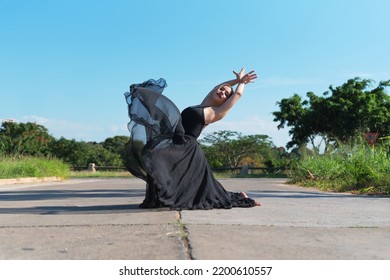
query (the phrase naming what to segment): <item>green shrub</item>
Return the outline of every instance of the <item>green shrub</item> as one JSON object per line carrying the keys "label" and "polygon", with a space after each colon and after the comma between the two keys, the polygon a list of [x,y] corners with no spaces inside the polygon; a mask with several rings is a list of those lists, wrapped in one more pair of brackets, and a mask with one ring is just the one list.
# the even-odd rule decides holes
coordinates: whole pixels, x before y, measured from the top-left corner
{"label": "green shrub", "polygon": [[292,182],[307,186],[318,187],[325,190],[344,191],[379,194],[390,194],[390,160],[385,150],[380,147],[373,149],[364,145],[360,145],[351,149],[343,146],[331,154],[325,155],[318,155],[304,158],[298,162],[292,177]]}
{"label": "green shrub", "polygon": [[70,169],[68,165],[64,163],[60,160],[43,158],[27,157],[14,158],[8,157],[0,157],[0,179],[18,178],[29,177],[56,177],[67,178],[69,175]]}

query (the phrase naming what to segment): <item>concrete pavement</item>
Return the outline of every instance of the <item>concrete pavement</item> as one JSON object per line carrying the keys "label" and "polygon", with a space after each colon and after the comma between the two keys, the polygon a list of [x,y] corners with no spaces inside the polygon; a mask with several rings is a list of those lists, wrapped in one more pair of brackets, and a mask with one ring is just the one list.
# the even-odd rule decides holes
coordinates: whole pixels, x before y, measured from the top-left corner
{"label": "concrete pavement", "polygon": [[0,185],[0,259],[6,260],[21,259],[91,260],[108,259],[116,260],[133,259],[146,260],[161,259],[178,260],[195,259],[199,260],[216,259],[263,259],[274,260],[293,259],[297,260],[320,259],[335,260],[340,259],[353,260],[390,259],[390,197],[376,197],[324,192],[285,184],[285,179],[221,179],[221,183],[229,190],[246,191],[249,195],[262,203],[261,207],[245,209],[241,208],[189,211],[171,211],[167,209],[141,209],[137,207],[143,200],[145,185],[143,181],[136,179],[73,179],[62,182],[49,182],[6,185]]}

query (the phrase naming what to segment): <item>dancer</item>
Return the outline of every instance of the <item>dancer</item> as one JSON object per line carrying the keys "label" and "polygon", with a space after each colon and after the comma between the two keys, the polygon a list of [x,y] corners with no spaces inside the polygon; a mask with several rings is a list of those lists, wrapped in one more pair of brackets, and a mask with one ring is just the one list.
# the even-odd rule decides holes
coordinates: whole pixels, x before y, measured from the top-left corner
{"label": "dancer", "polygon": [[[205,209],[260,206],[259,203],[248,197],[245,193],[227,191],[213,176],[211,169],[197,140],[204,127],[223,118],[244,93],[245,85],[254,81],[257,77],[254,71],[246,73],[244,67],[239,73],[233,71],[235,79],[219,84],[210,91],[200,105],[188,107],[181,114],[176,105],[161,93],[167,85],[165,79],[154,80],[152,79],[140,84],[132,84],[129,92],[125,93],[130,118],[129,129],[131,133],[131,139],[126,147],[127,155],[126,167],[133,175],[146,181],[146,196],[140,208],[148,208],[169,207],[176,210],[189,209]],[[237,85],[236,90],[232,88]]]}

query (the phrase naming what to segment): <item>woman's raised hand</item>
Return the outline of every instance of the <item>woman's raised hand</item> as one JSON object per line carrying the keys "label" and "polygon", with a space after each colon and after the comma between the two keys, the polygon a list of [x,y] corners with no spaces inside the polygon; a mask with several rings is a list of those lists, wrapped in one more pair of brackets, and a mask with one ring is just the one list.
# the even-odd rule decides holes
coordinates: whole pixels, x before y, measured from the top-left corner
{"label": "woman's raised hand", "polygon": [[242,83],[246,84],[251,82],[255,82],[253,80],[257,78],[257,74],[253,70],[247,73],[245,73],[245,68],[242,68],[240,72],[238,73],[234,71],[233,72],[236,76],[237,81],[238,79],[238,83]]}

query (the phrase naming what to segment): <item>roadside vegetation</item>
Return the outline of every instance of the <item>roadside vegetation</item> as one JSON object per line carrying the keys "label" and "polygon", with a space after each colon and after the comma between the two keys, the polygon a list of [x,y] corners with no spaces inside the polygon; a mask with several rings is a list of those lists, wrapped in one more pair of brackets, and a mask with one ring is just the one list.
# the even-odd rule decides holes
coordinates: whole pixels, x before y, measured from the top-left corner
{"label": "roadside vegetation", "polygon": [[59,177],[65,179],[69,177],[70,173],[69,169],[69,165],[60,160],[54,159],[50,159],[30,157],[20,157],[16,158],[6,157],[0,157],[0,179],[20,178],[31,177],[36,177],[40,178],[47,177]]}
{"label": "roadside vegetation", "polygon": [[73,178],[133,178],[134,176],[130,173],[127,171],[98,171],[94,172],[86,171],[71,171],[70,173],[70,177]]}
{"label": "roadside vegetation", "polygon": [[304,186],[315,187],[323,190],[341,192],[348,192],[364,194],[390,195],[390,157],[389,150],[383,147],[378,147],[372,148],[362,143],[361,145],[353,147],[342,146],[335,151],[323,155],[305,156],[300,160],[296,162],[295,168],[291,171],[290,178],[290,182]]}
{"label": "roadside vegetation", "polygon": [[[390,84],[390,80],[380,82],[375,86],[372,80],[354,78],[337,87],[330,86],[329,90],[320,95],[308,91],[304,100],[298,93],[289,98],[282,99],[278,104],[280,110],[273,113],[275,121],[279,122],[278,128],[290,127],[291,141],[287,143],[287,148],[293,148],[301,152],[299,159],[295,162],[291,174],[292,182],[300,185],[316,187],[329,190],[374,194],[390,194],[390,188],[390,162],[390,146],[389,142],[390,130],[390,97],[386,91]],[[312,150],[304,150],[310,142]]]}

